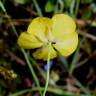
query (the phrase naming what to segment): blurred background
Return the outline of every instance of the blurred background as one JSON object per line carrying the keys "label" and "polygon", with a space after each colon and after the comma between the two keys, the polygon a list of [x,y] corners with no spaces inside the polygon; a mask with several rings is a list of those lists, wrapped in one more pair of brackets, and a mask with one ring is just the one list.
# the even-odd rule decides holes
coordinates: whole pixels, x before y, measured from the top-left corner
{"label": "blurred background", "polygon": [[29,60],[34,71],[37,77],[40,84],[40,88],[37,87],[34,81],[34,77],[32,77],[29,67],[26,63],[27,63],[25,55],[24,56],[25,51],[20,49],[20,48],[17,43],[18,35],[22,32],[26,30],[27,30],[28,25],[33,18],[40,16],[49,17],[51,18],[54,14],[59,13],[65,13],[71,16],[75,21],[77,25],[77,31],[79,35],[79,44],[77,50],[70,56],[66,58],[61,56],[59,56],[50,62],[51,65],[50,74],[49,86],[47,90],[46,96],[96,96],[96,0],[0,0],[0,96],[40,96],[40,90],[44,90],[47,68],[46,62],[45,62],[41,60],[35,60],[31,55],[34,50],[33,51],[32,49],[30,53],[27,49],[26,51],[28,55]]}

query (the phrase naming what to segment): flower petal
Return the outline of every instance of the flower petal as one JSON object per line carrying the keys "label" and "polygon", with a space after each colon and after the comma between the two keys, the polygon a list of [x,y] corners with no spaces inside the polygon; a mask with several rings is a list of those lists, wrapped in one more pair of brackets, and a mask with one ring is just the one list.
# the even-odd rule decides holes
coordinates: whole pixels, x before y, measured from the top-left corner
{"label": "flower petal", "polygon": [[50,18],[44,17],[38,17],[34,19],[33,19],[31,23],[29,24],[28,29],[27,31],[29,32],[27,33],[37,36],[41,41],[46,42],[47,42],[47,38],[46,37],[48,31],[48,27],[49,29],[52,24],[52,22]]}
{"label": "flower petal", "polygon": [[76,25],[73,19],[69,16],[65,14],[57,14],[53,16],[52,20],[53,24],[52,28],[52,32],[55,37],[56,38],[61,40],[65,38],[63,37],[67,34],[69,34],[75,31],[76,27]]}
{"label": "flower petal", "polygon": [[[48,45],[45,46],[40,49],[36,49],[38,50],[32,54],[34,58],[39,59],[43,59],[44,61],[47,60],[48,56]],[[52,46],[51,45],[50,52],[50,58],[52,59],[56,57],[57,55],[56,51],[54,50]]]}
{"label": "flower petal", "polygon": [[21,33],[19,37],[17,43],[18,41],[19,46],[24,48],[27,49],[37,48],[42,46],[44,44],[38,40],[35,36],[31,35],[26,32],[22,32],[24,33]]}
{"label": "flower petal", "polygon": [[64,41],[60,42],[59,41],[55,44],[53,44],[53,45],[58,52],[63,56],[68,56],[74,52],[77,47],[78,43],[78,36],[77,32],[74,32],[70,35],[66,35],[66,38],[64,38]]}

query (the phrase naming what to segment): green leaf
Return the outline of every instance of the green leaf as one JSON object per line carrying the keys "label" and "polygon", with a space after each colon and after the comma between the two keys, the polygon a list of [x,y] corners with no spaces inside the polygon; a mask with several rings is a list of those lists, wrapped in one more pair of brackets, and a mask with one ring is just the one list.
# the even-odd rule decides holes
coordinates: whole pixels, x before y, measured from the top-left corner
{"label": "green leaf", "polygon": [[31,2],[31,0],[13,0],[18,4],[26,4]]}
{"label": "green leaf", "polygon": [[64,6],[66,7],[70,7],[72,0],[64,0]]}
{"label": "green leaf", "polygon": [[47,1],[46,5],[45,6],[45,12],[52,12],[54,8],[54,6],[51,1]]}
{"label": "green leaf", "polygon": [[84,19],[89,19],[91,16],[91,11],[87,9],[85,10],[84,10],[81,18]]}

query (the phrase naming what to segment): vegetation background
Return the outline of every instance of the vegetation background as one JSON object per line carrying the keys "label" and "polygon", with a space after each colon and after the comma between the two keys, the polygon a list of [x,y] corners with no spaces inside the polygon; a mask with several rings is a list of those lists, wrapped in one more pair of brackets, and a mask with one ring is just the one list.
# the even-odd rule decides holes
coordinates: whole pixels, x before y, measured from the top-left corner
{"label": "vegetation background", "polygon": [[[17,44],[17,40],[18,36],[21,32],[26,30],[29,23],[32,19],[38,16],[51,17],[55,14],[58,13],[66,13],[73,17],[77,25],[77,28],[79,36],[79,44],[77,50],[70,56],[66,58],[59,56],[55,59],[50,61],[51,67],[50,72],[50,76],[49,85],[47,91],[46,96],[96,96],[96,0],[0,0],[0,96],[40,96],[41,91],[43,92],[46,80],[46,76],[47,68],[46,63],[48,63],[41,60],[36,60],[31,56],[30,52],[20,48]],[[36,86],[35,81],[37,79],[37,83],[41,86],[40,87]]]}

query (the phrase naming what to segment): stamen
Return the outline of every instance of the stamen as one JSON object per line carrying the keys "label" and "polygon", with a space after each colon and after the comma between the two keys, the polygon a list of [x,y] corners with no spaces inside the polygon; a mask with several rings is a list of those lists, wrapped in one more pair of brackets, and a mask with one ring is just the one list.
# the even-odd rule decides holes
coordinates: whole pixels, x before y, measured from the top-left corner
{"label": "stamen", "polygon": [[56,42],[52,42],[52,44],[56,44]]}

